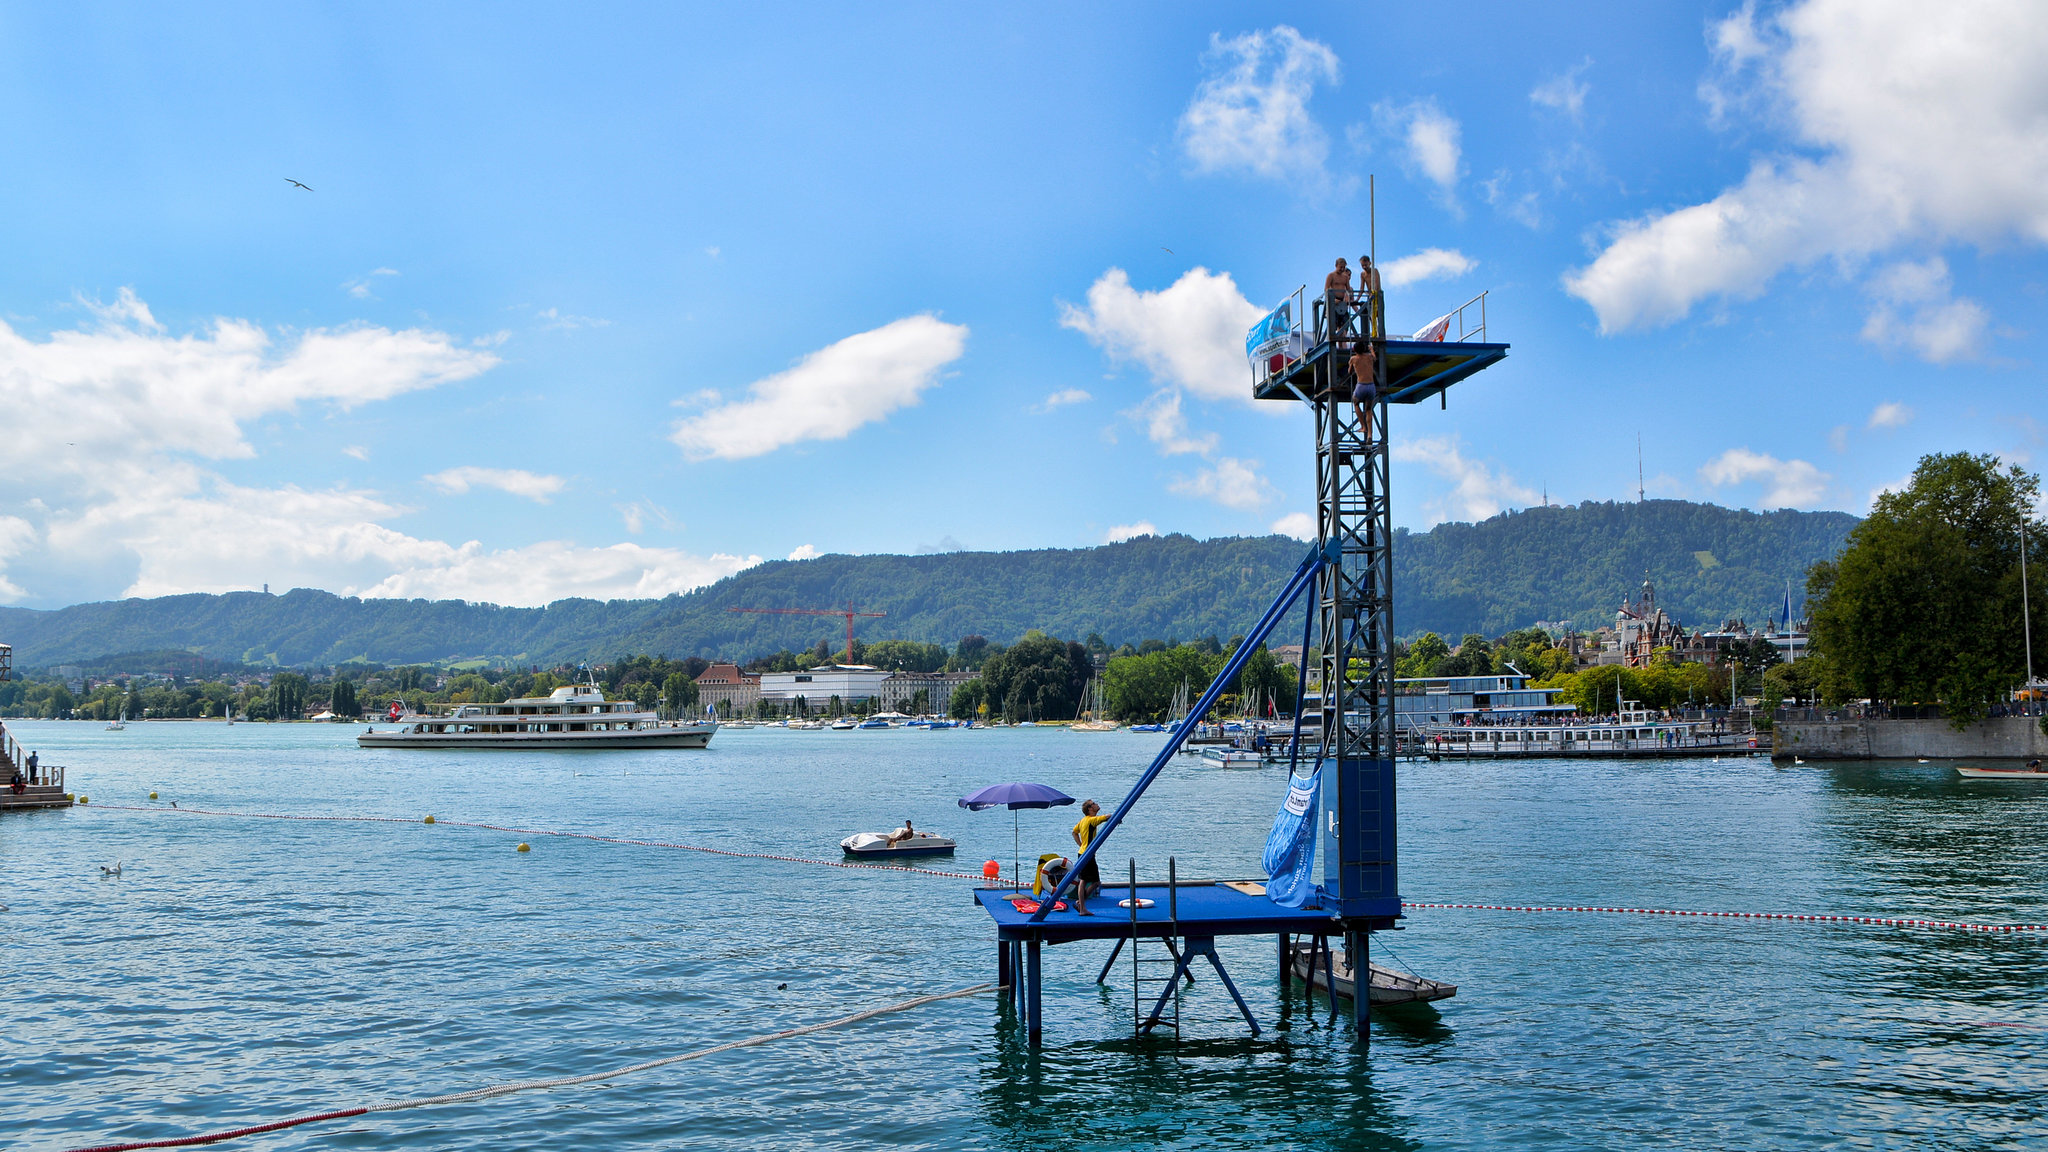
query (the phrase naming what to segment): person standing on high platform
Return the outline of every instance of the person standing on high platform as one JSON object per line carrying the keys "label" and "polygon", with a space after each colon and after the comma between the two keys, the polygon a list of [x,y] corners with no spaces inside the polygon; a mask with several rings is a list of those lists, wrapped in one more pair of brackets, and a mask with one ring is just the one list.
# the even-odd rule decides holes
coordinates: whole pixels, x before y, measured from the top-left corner
{"label": "person standing on high platform", "polygon": [[1380,298],[1381,286],[1379,273],[1371,257],[1368,253],[1361,258],[1358,295],[1362,320],[1360,327],[1360,334],[1369,338],[1384,338],[1384,333],[1375,330],[1376,320],[1379,310],[1376,305]]}
{"label": "person standing on high platform", "polygon": [[1371,341],[1362,338],[1356,341],[1348,366],[1354,380],[1351,397],[1362,440],[1370,444],[1373,440],[1372,413],[1376,408],[1378,396],[1377,383],[1377,357]]}
{"label": "person standing on high platform", "polygon": [[1332,272],[1326,276],[1325,291],[1325,308],[1330,338],[1334,338],[1345,329],[1352,297],[1351,274],[1345,258],[1338,257]]}

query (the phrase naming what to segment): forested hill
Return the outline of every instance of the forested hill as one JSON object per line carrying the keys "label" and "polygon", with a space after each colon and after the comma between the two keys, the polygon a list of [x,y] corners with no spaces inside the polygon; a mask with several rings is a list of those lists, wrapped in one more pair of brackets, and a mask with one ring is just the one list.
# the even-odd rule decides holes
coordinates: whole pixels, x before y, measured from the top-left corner
{"label": "forested hill", "polygon": [[[180,596],[79,605],[54,611],[0,609],[0,641],[13,643],[20,668],[79,662],[108,654],[179,649],[222,660],[304,665],[360,659],[391,663],[489,658],[538,663],[641,653],[747,657],[844,637],[840,618],[733,614],[731,607],[827,607],[849,603],[887,617],[857,621],[858,636],[952,643],[969,633],[1007,644],[1032,627],[1077,640],[1095,631],[1114,643],[1230,636],[1246,629],[1307,547],[1286,537],[1196,540],[1174,534],[1093,548],[923,555],[824,556],[813,560],[769,562],[687,595],[640,601],[567,600],[532,610],[444,601],[359,600],[301,588],[279,596],[251,593]],[[1782,601],[1785,580],[1799,583],[1807,564],[1836,552],[1856,519],[1843,513],[1752,513],[1679,500],[1532,509],[1396,537],[1398,632],[1496,635],[1537,620],[1571,619],[1586,628],[1611,619],[1614,608],[1649,572],[1663,604],[1688,624],[1715,624],[1731,614],[1757,620]]]}

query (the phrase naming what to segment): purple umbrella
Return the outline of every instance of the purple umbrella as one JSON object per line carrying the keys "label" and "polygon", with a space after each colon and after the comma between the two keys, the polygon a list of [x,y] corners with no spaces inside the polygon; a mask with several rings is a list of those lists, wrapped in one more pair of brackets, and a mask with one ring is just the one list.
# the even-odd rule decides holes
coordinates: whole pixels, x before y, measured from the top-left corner
{"label": "purple umbrella", "polygon": [[959,800],[959,805],[974,812],[997,807],[1007,807],[1013,811],[1013,887],[1020,887],[1020,848],[1021,838],[1016,810],[1027,808],[1045,808],[1074,804],[1075,799],[1049,786],[1024,781],[989,786]]}

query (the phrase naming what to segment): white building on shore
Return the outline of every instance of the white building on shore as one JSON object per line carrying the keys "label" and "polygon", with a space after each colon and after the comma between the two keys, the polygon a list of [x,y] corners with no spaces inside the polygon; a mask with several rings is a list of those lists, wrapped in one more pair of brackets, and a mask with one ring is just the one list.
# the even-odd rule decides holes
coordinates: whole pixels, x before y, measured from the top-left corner
{"label": "white building on shore", "polygon": [[786,707],[801,696],[812,709],[822,708],[836,695],[843,705],[850,706],[858,701],[875,700],[881,696],[883,684],[892,673],[867,665],[829,664],[798,672],[765,672],[760,675],[759,698]]}

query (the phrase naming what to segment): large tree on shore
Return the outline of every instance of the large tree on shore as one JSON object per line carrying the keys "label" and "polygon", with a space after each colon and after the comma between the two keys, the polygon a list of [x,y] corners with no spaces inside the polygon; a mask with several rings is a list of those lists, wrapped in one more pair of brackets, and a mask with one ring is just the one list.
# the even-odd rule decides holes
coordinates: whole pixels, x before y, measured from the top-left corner
{"label": "large tree on shore", "polygon": [[[1951,721],[1961,727],[1983,716],[1987,705],[2023,679],[2027,660],[2022,641],[2020,543],[2023,518],[2027,527],[2029,576],[2037,575],[2043,558],[2042,525],[2031,515],[2039,497],[2039,478],[2014,465],[2001,468],[1995,456],[1957,453],[1924,456],[1905,491],[1883,493],[1836,560],[1815,564],[1807,576],[1814,650],[1821,658],[1821,687],[1828,699],[1867,698],[1898,703],[1940,703]],[[2034,630],[2039,633],[2048,619],[2034,595]]]}

